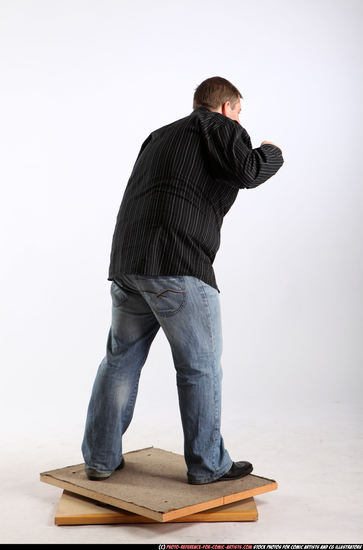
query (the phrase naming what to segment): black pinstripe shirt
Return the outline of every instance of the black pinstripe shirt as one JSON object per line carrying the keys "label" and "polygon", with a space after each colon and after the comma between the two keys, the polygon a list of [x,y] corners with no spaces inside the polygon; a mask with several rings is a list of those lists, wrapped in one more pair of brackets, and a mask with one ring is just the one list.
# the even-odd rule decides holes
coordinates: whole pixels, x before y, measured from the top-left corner
{"label": "black pinstripe shirt", "polygon": [[159,275],[193,275],[220,291],[217,285],[214,270],[212,265],[220,245],[220,232],[224,217],[236,199],[239,189],[244,188],[250,189],[262,184],[277,172],[284,162],[281,149],[268,143],[253,150],[248,132],[236,121],[203,107],[198,107],[187,116],[152,132],[142,145],[125,190],[117,217],[112,243],[108,280],[115,280],[123,273]]}

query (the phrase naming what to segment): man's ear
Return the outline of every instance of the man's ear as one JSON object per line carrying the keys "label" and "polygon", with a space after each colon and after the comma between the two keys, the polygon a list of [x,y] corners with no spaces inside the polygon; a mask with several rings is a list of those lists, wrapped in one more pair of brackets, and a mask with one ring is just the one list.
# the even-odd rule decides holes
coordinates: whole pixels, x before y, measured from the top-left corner
{"label": "man's ear", "polygon": [[222,112],[223,115],[227,116],[227,102],[226,102],[224,103],[223,103],[221,108]]}

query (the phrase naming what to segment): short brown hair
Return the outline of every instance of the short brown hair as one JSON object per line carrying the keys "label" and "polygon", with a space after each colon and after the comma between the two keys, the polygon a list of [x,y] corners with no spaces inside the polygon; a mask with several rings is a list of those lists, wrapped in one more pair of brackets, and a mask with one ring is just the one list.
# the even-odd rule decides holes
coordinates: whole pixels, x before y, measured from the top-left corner
{"label": "short brown hair", "polygon": [[222,106],[223,103],[230,101],[232,110],[239,99],[244,97],[242,95],[239,91],[230,81],[218,76],[214,76],[203,81],[195,90],[193,101],[193,110],[201,106],[210,109],[217,109]]}

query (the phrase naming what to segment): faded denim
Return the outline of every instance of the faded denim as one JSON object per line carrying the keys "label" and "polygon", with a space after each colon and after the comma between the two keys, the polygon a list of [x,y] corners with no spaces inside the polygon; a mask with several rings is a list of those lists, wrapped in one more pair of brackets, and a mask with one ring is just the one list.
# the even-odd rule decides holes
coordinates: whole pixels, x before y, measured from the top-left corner
{"label": "faded denim", "polygon": [[225,448],[220,429],[221,422],[222,342],[221,312],[218,291],[198,278],[184,275],[176,276],[144,275],[127,274],[115,283],[111,282],[112,320],[107,340],[106,353],[97,371],[88,408],[82,448],[86,471],[109,474],[117,468],[122,459],[122,436],[128,428],[133,415],[141,370],[147,358],[151,344],[161,326],[170,344],[175,369],[180,411],[184,437],[184,451],[188,480],[198,483],[208,483],[219,478],[231,468],[233,462]]}

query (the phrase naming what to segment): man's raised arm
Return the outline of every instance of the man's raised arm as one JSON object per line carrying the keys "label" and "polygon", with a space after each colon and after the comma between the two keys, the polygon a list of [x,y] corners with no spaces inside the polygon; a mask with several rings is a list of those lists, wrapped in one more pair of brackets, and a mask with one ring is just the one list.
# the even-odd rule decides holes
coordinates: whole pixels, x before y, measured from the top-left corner
{"label": "man's raised arm", "polygon": [[280,168],[284,162],[281,149],[271,142],[263,141],[260,147],[253,149],[249,135],[245,129],[237,122],[233,122],[232,124],[228,123],[219,127],[213,131],[208,140],[208,150],[213,167],[218,173],[232,184],[239,188],[253,188],[263,183],[275,174]]}

